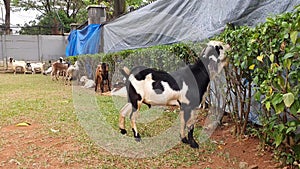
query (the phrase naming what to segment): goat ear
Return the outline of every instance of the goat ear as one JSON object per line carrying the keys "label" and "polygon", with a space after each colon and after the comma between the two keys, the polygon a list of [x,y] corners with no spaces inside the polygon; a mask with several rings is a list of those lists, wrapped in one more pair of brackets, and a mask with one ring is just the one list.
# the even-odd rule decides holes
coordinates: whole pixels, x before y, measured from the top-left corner
{"label": "goat ear", "polygon": [[223,50],[223,47],[220,45],[216,45],[215,48],[218,54],[219,56],[220,54],[220,50]]}
{"label": "goat ear", "polygon": [[200,55],[200,57],[206,58],[205,52],[207,48],[206,46],[201,52]]}
{"label": "goat ear", "polygon": [[125,76],[126,79],[127,77],[127,80],[130,74],[130,70],[126,67],[122,68],[124,69],[120,69],[121,74],[124,76]]}

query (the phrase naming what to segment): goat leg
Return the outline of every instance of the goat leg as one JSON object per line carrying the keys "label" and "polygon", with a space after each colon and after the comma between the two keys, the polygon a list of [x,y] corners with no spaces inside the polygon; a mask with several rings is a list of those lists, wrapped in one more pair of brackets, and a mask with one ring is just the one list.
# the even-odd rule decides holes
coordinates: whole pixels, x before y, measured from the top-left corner
{"label": "goat leg", "polygon": [[[199,146],[197,142],[195,141],[193,136],[194,126],[195,121],[194,116],[194,111],[189,109],[190,108],[185,107],[180,113],[181,125],[181,141],[186,144],[188,144],[193,148],[199,148]],[[188,130],[188,138],[186,138],[185,134],[185,130],[186,126]]]}
{"label": "goat leg", "polygon": [[100,87],[101,93],[104,93],[104,81],[103,79],[100,83]]}
{"label": "goat leg", "polygon": [[194,125],[190,125],[192,126],[188,127],[188,142],[192,148],[199,148],[199,147],[198,143],[194,140],[193,133],[194,129]]}
{"label": "goat leg", "polygon": [[128,112],[132,111],[132,107],[131,103],[127,103],[127,105],[126,103],[120,111],[119,122],[119,128],[122,135],[123,133],[123,135],[127,133],[126,129],[125,128],[125,118],[128,113]]}
{"label": "goat leg", "polygon": [[136,124],[136,116],[138,113],[140,109],[142,102],[143,101],[137,101],[137,104],[135,105],[133,105],[132,111],[130,115],[131,125],[135,140],[138,142],[142,141],[141,140],[140,134],[138,132]]}
{"label": "goat leg", "polygon": [[111,91],[110,82],[110,81],[111,80],[107,79],[108,90]]}
{"label": "goat leg", "polygon": [[195,112],[193,109],[192,111],[188,111],[186,112],[190,114],[186,116],[190,117],[189,118],[186,124],[187,125],[188,133],[188,142],[192,148],[199,148],[199,147],[198,143],[194,140],[193,134],[194,128],[195,120],[194,116]]}
{"label": "goat leg", "polygon": [[96,86],[95,84],[95,92],[97,92],[98,84],[97,78],[96,76],[95,82]]}
{"label": "goat leg", "polygon": [[188,140],[185,136],[185,128],[186,126],[184,116],[184,111],[181,110],[180,113],[180,122],[181,126],[180,131],[180,137],[182,142],[186,144],[190,144],[188,142]]}
{"label": "goat leg", "polygon": [[141,140],[140,134],[138,132],[135,120],[135,117],[137,113],[137,111],[133,112],[132,111],[131,122],[132,129],[134,136],[135,140],[138,142],[142,141]]}

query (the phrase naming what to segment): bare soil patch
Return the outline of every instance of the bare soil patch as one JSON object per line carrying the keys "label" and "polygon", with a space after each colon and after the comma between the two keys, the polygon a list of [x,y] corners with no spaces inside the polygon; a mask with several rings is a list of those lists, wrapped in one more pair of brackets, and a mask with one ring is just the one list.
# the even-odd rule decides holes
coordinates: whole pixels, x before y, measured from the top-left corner
{"label": "bare soil patch", "polygon": [[[76,161],[74,154],[81,150],[78,142],[71,137],[67,138],[56,137],[55,133],[48,135],[41,134],[41,130],[45,130],[43,126],[39,124],[32,124],[27,127],[18,127],[14,125],[6,126],[0,128],[1,145],[0,164],[1,168],[18,168],[24,166],[29,166],[29,168],[86,168],[88,163],[87,161],[92,161],[101,167],[101,160],[97,159],[88,159],[91,157],[87,157],[86,161]],[[275,168],[275,163],[272,159],[271,152],[265,151],[264,152],[259,150],[259,139],[249,137],[249,138],[238,140],[230,134],[231,126],[219,126],[212,135],[211,140],[219,147],[213,153],[206,157],[204,161],[189,168],[209,168],[213,169],[218,168],[240,168],[244,165],[246,168],[253,167],[268,169]],[[104,151],[100,149],[96,151]],[[160,166],[152,166],[158,168]]]}
{"label": "bare soil patch", "polygon": [[275,168],[276,162],[272,158],[272,153],[268,151],[261,150],[258,139],[256,138],[250,137],[242,139],[237,139],[236,137],[232,136],[231,132],[232,126],[219,126],[214,132],[211,138],[217,145],[217,149],[209,158],[211,159],[211,163],[206,163],[200,164],[201,168],[213,168],[211,169],[218,168],[243,168],[243,166],[246,168],[259,168],[268,169]]}
{"label": "bare soil patch", "polygon": [[0,168],[9,168],[7,169],[18,168],[24,166],[31,168],[70,168],[74,167],[76,168],[81,166],[80,163],[70,165],[65,161],[64,152],[67,156],[68,152],[75,152],[79,150],[79,149],[75,142],[72,138],[64,138],[56,137],[50,134],[48,135],[41,134],[42,130],[44,130],[43,126],[38,124],[32,124],[25,127],[19,127],[15,125],[6,126],[0,128],[1,147],[0,150]]}

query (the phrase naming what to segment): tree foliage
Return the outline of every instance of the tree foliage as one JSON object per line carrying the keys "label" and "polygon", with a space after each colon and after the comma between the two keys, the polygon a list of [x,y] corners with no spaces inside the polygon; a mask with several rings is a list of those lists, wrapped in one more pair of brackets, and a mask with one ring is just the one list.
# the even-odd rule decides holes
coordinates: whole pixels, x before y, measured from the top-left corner
{"label": "tree foliage", "polygon": [[89,5],[89,1],[85,0],[59,0],[61,1],[56,0],[52,1],[44,0],[40,1],[34,0],[11,0],[14,7],[27,11],[32,10],[37,10],[40,14],[36,19],[38,21],[32,21],[28,24],[24,25],[27,26],[19,32],[25,34],[38,34],[36,33],[45,34],[58,34],[70,31],[70,23],[80,23],[84,21],[87,17],[86,6]]}
{"label": "tree foliage", "polygon": [[[82,24],[86,22],[87,18],[87,13],[86,6],[94,4],[102,4],[106,6],[107,18],[109,20],[120,15],[122,13],[126,12],[126,8],[129,6],[134,6],[132,7],[137,8],[145,3],[143,0],[81,0],[55,0],[51,1],[47,0],[12,0],[12,6],[19,10],[26,10],[24,11],[35,10],[41,14],[35,19],[38,21],[32,21],[25,25],[25,27],[19,32],[22,34],[59,34],[70,31],[70,24],[73,23]],[[118,9],[122,9],[121,13],[114,14],[115,6],[118,2]],[[146,2],[151,2],[154,0],[150,0]],[[125,3],[119,3],[124,2]]]}

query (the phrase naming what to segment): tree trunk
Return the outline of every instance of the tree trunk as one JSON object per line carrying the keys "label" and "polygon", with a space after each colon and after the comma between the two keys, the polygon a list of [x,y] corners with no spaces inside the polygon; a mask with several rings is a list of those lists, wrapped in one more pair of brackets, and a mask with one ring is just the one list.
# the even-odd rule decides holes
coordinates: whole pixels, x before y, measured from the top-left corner
{"label": "tree trunk", "polygon": [[5,18],[5,32],[6,34],[10,34],[10,0],[4,0],[5,7],[6,11]]}
{"label": "tree trunk", "polygon": [[59,35],[60,34],[59,27],[60,24],[56,18],[53,18],[53,26],[51,31],[53,32],[50,34],[55,35]]}
{"label": "tree trunk", "polygon": [[115,18],[125,13],[125,7],[126,3],[125,5],[125,0],[114,0],[114,16]]}

